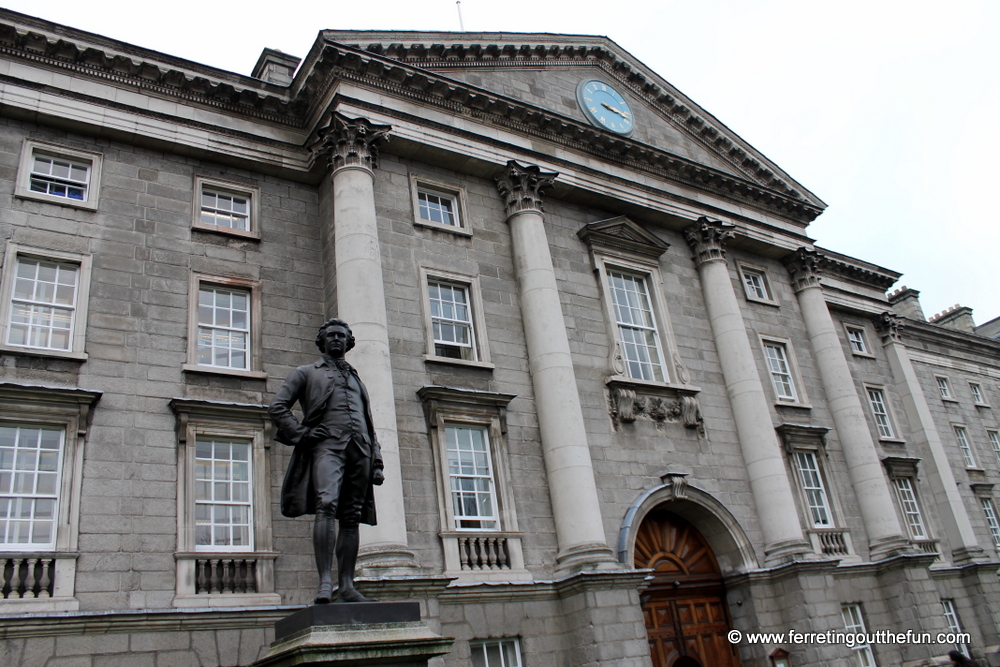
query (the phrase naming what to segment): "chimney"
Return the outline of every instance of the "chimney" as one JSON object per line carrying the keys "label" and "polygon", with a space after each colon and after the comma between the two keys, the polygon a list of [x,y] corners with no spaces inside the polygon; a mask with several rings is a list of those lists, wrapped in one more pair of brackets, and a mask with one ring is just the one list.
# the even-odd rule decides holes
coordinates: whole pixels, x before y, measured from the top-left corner
{"label": "chimney", "polygon": [[919,291],[903,286],[888,295],[888,299],[893,311],[902,316],[912,319],[922,321],[927,321],[919,302]]}
{"label": "chimney", "polygon": [[928,321],[932,323],[952,329],[969,333],[975,333],[976,326],[972,316],[973,309],[969,307],[963,307],[958,304],[930,318]]}
{"label": "chimney", "polygon": [[251,76],[277,85],[288,86],[292,81],[294,73],[302,59],[274,49],[265,48],[253,69]]}

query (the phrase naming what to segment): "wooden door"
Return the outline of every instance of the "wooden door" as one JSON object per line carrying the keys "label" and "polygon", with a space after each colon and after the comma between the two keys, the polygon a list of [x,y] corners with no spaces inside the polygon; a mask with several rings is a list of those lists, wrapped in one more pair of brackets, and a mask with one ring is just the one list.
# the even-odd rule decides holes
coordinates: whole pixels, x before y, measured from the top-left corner
{"label": "wooden door", "polygon": [[726,607],[724,586],[716,559],[706,540],[696,528],[680,517],[668,512],[654,510],[641,525],[636,538],[634,565],[638,568],[654,569],[654,579],[641,596],[653,667],[740,667],[740,662],[734,647],[728,643],[727,633],[731,628]]}

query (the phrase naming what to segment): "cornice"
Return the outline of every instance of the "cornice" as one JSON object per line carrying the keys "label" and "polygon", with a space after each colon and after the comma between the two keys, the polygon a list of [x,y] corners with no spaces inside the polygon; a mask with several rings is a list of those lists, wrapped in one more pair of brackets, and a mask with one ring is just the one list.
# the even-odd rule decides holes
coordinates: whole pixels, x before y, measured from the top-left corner
{"label": "cornice", "polygon": [[[297,126],[296,104],[289,101],[283,88],[265,82],[159,54],[154,62],[148,57],[155,54],[128,45],[6,11],[0,14],[0,54],[52,68],[167,97],[171,97],[281,124]],[[57,31],[62,34],[48,34]]]}
{"label": "cornice", "polygon": [[905,332],[902,338],[908,347],[913,347],[914,342],[920,342],[947,346],[949,352],[960,351],[981,359],[986,365],[1000,367],[1000,341],[976,334],[961,331],[919,320],[903,317],[898,318],[905,322]]}
{"label": "cornice", "polygon": [[901,273],[894,271],[823,248],[816,246],[815,249],[822,254],[823,258],[820,266],[824,274],[838,277],[854,283],[879,289],[884,292],[890,288],[901,277]]}

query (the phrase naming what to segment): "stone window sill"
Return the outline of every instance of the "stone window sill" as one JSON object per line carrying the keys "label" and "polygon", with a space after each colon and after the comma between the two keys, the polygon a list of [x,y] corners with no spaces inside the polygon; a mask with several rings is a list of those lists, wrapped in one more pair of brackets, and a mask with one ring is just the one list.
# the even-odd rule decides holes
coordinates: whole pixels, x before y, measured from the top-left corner
{"label": "stone window sill", "polygon": [[489,362],[458,359],[428,355],[424,354],[423,359],[425,362],[430,363],[454,366],[458,366],[491,370],[495,369],[495,365]]}
{"label": "stone window sill", "polygon": [[86,352],[74,351],[53,350],[47,349],[4,345],[0,345],[0,353],[30,356],[53,358],[84,362],[88,360],[89,356]]}
{"label": "stone window sill", "polygon": [[199,373],[215,375],[222,375],[240,377],[248,379],[253,379],[266,380],[268,377],[267,373],[260,371],[252,371],[219,367],[203,366],[189,363],[182,366],[183,372]]}

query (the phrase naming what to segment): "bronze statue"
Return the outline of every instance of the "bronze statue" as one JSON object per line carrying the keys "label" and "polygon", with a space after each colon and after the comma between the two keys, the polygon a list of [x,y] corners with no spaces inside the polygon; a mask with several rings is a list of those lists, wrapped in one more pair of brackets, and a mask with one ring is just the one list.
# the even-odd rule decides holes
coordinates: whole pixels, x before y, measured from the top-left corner
{"label": "bronze statue", "polygon": [[[359,523],[376,524],[373,485],[381,485],[384,480],[381,452],[373,425],[368,394],[355,369],[344,360],[344,354],[355,346],[355,338],[346,322],[333,317],[321,326],[315,340],[324,357],[314,363],[301,366],[290,374],[270,404],[269,413],[276,428],[278,441],[295,447],[283,484],[281,498],[281,513],[289,518],[314,513],[313,544],[320,582],[315,604],[329,603],[333,597],[331,569],[334,553],[337,559],[339,587],[336,602],[364,602],[369,600],[354,588],[354,573],[359,547]],[[298,401],[304,418],[300,423],[290,410]],[[335,517],[340,523],[340,536],[337,540]]]}

